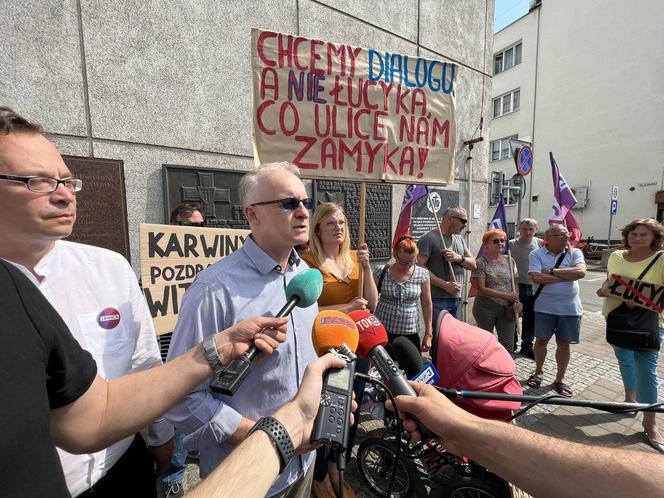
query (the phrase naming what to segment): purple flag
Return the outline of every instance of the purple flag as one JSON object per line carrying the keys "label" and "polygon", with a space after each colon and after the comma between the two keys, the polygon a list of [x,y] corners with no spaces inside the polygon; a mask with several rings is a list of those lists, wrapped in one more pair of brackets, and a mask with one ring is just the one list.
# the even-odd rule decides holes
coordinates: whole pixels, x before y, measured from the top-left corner
{"label": "purple flag", "polygon": [[426,185],[409,185],[406,189],[400,213],[394,234],[392,246],[394,246],[399,237],[406,234],[410,234],[410,228],[412,212],[412,208],[416,201],[428,194],[428,189]]}
{"label": "purple flag", "polygon": [[561,174],[551,151],[550,153],[550,160],[552,168],[552,173],[554,190],[553,194],[552,213],[549,219],[549,224],[563,224],[567,227],[570,234],[570,243],[572,247],[575,247],[581,239],[581,230],[579,225],[572,213],[571,210],[577,201],[571,189]]}

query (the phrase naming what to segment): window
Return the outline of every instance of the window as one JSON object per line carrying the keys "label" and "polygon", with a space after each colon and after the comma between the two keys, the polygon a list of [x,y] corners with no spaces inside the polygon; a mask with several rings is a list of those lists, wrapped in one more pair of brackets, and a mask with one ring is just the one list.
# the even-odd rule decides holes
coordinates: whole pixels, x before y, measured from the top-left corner
{"label": "window", "polygon": [[518,41],[518,43],[494,55],[494,75],[498,74],[522,62],[522,43]]}
{"label": "window", "polygon": [[518,89],[499,97],[498,97],[493,100],[493,119],[509,113],[516,111],[520,108],[520,90]]}
{"label": "window", "polygon": [[491,153],[491,161],[496,161],[504,159],[507,159],[512,157],[511,151],[509,143],[510,138],[517,139],[519,135],[512,135],[514,136],[502,138],[498,140],[492,141],[490,145]]}

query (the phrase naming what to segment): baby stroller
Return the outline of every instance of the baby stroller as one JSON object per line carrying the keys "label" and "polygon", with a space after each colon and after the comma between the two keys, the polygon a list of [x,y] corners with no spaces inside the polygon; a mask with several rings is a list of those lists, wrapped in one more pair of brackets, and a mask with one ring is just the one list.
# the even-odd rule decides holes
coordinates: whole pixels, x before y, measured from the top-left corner
{"label": "baby stroller", "polygon": [[[455,319],[452,315],[442,311],[431,351],[432,361],[440,375],[440,380],[436,383],[439,387],[507,394],[523,394],[522,387],[515,375],[515,365],[510,355],[498,342],[493,334]],[[445,450],[436,439],[410,444],[404,436],[391,496],[398,498],[427,495],[427,488],[438,488],[433,496],[461,498],[467,496],[489,498],[511,497],[509,483],[467,458],[453,455]],[[373,431],[360,444],[357,457],[358,465],[363,478],[378,495],[386,496],[396,453],[396,420],[386,419],[385,428]],[[459,399],[453,401],[464,409],[480,417],[507,421],[521,403],[504,401]]]}

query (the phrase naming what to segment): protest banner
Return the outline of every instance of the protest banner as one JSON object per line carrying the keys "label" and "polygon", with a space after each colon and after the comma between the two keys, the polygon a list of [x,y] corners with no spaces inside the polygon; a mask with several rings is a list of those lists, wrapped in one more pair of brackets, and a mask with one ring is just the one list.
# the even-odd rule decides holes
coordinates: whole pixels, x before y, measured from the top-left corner
{"label": "protest banner", "polygon": [[657,284],[612,274],[609,279],[609,284],[608,291],[610,297],[614,297],[624,302],[633,304],[640,307],[661,313],[664,305],[664,285]]}
{"label": "protest banner", "polygon": [[140,224],[140,271],[143,292],[154,323],[157,335],[172,332],[175,326],[182,297],[199,272],[241,247],[249,234],[250,230],[208,228],[151,224]]}
{"label": "protest banner", "polygon": [[455,122],[455,80],[458,69],[454,63],[434,60],[273,32],[252,29],[253,128],[254,157],[257,164],[287,160],[300,168],[303,178],[398,182],[413,184],[451,184],[454,178]]}

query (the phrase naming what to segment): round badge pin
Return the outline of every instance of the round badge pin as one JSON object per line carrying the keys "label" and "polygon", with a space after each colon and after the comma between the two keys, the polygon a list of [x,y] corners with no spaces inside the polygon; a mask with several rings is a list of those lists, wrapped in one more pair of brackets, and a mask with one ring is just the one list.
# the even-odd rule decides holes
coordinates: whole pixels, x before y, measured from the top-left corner
{"label": "round badge pin", "polygon": [[120,322],[121,316],[119,311],[115,308],[111,307],[107,307],[101,311],[97,317],[97,322],[99,325],[101,327],[108,330],[115,328]]}

